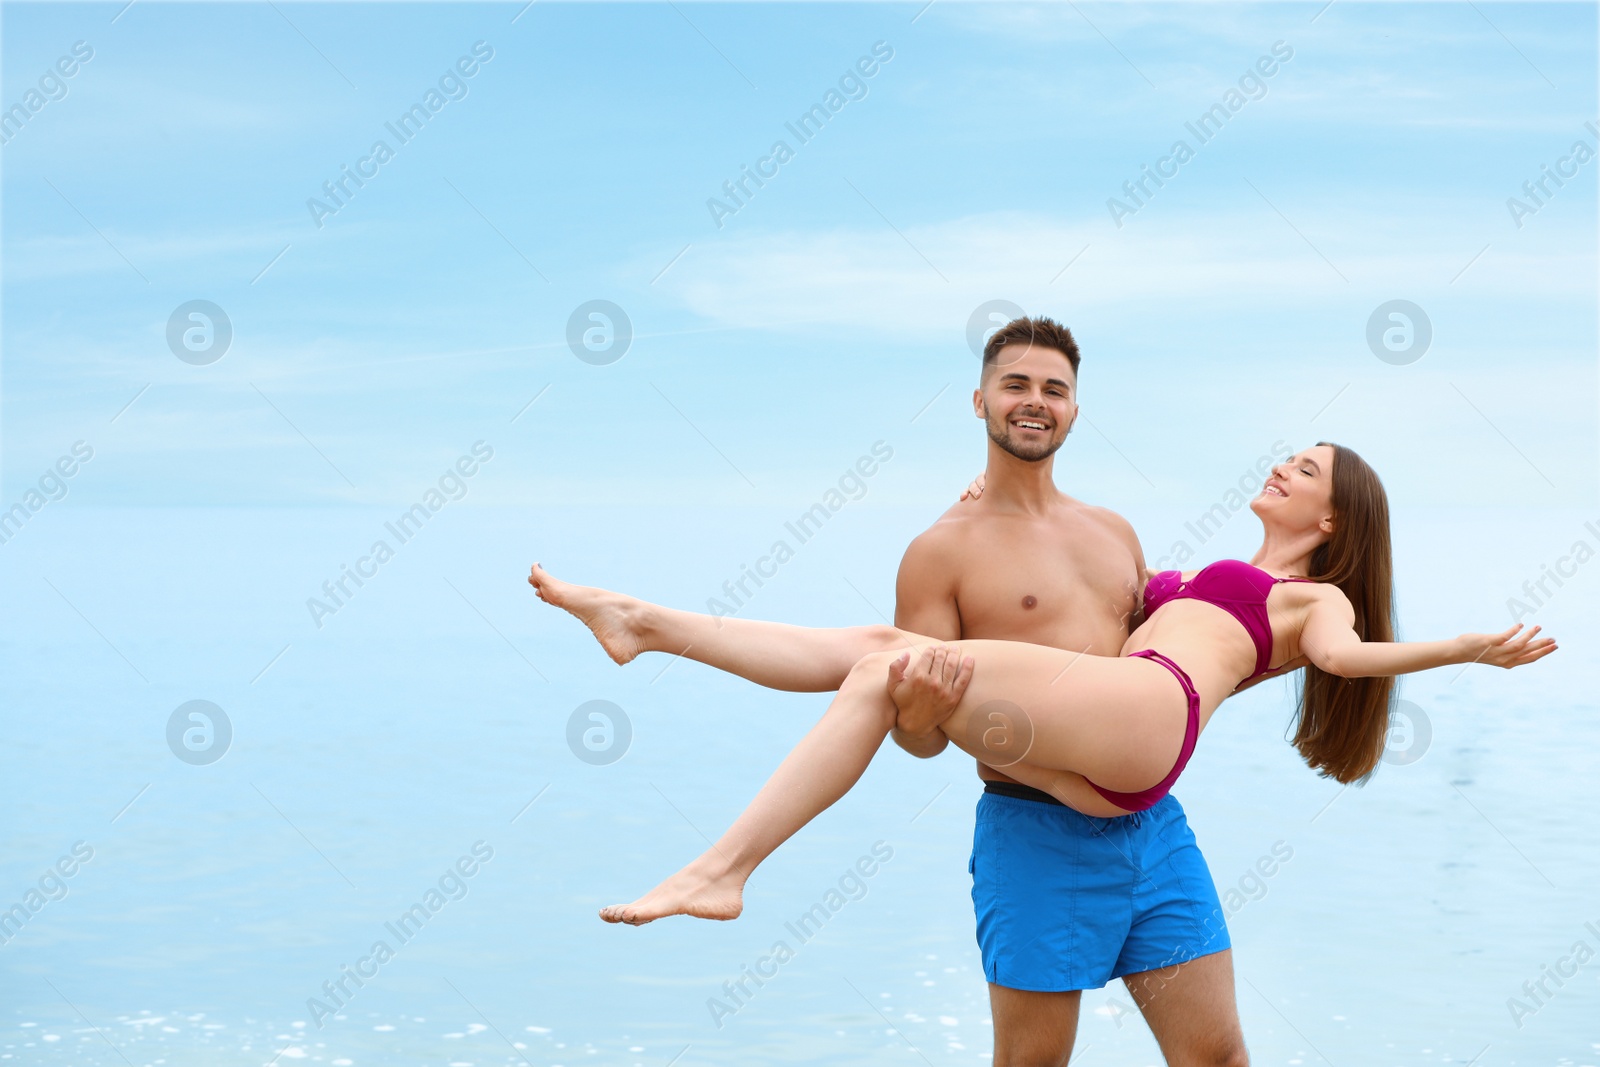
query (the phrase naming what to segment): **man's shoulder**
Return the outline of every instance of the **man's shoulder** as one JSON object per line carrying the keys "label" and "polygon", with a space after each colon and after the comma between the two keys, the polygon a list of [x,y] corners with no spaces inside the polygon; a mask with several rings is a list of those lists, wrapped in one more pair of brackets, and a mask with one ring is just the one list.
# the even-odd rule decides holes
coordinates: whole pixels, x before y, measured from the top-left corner
{"label": "man's shoulder", "polygon": [[965,538],[974,536],[986,526],[997,524],[1011,525],[1021,521],[1034,521],[1058,525],[1068,529],[1088,523],[1118,534],[1132,535],[1132,526],[1123,516],[1110,508],[1087,503],[1062,493],[1056,507],[1028,519],[1012,513],[998,513],[982,506],[979,501],[965,500],[955,503],[915,540],[929,547],[944,545],[957,545]]}
{"label": "man's shoulder", "polygon": [[1118,512],[1106,506],[1089,504],[1077,500],[1077,504],[1085,518],[1119,534],[1133,534],[1133,528],[1130,522]]}
{"label": "man's shoulder", "polygon": [[1076,524],[1089,524],[1122,535],[1132,535],[1133,529],[1127,519],[1111,508],[1086,502],[1062,493],[1058,514],[1062,522]]}
{"label": "man's shoulder", "polygon": [[[965,571],[971,540],[967,535],[969,510],[957,504],[909,543],[902,556],[897,578],[897,625],[909,625],[906,619],[917,619],[927,632],[933,632],[922,612],[942,610],[939,605],[947,605],[953,610],[955,593],[960,574]],[[953,625],[959,630],[959,619]]]}
{"label": "man's shoulder", "polygon": [[924,555],[959,551],[971,532],[975,523],[981,521],[980,509],[976,507],[976,502],[968,500],[955,504],[912,540],[907,550],[908,555],[913,552]]}

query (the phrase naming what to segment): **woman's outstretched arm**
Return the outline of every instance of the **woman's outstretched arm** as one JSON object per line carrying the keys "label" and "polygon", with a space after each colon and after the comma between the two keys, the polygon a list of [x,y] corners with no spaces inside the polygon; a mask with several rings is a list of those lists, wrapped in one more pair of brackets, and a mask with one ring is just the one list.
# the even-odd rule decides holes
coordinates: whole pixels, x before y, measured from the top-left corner
{"label": "woman's outstretched arm", "polygon": [[610,591],[560,582],[534,563],[528,580],[542,600],[568,611],[588,626],[608,654],[618,663],[626,663],[647,650],[679,655],[723,670],[769,688],[797,692],[827,692],[839,689],[855,664],[867,654],[910,645],[898,629],[886,625],[833,628],[818,628],[710,615],[667,608]]}
{"label": "woman's outstretched arm", "polygon": [[1347,598],[1334,587],[1329,587],[1312,605],[1300,637],[1301,653],[1310,664],[1327,673],[1343,677],[1377,677],[1401,675],[1452,664],[1481,663],[1508,668],[1531,663],[1556,650],[1555,640],[1547,637],[1534,640],[1541,627],[1523,632],[1522,623],[1497,634],[1464,634],[1449,640],[1425,642],[1370,642],[1361,640],[1354,630],[1354,611]]}

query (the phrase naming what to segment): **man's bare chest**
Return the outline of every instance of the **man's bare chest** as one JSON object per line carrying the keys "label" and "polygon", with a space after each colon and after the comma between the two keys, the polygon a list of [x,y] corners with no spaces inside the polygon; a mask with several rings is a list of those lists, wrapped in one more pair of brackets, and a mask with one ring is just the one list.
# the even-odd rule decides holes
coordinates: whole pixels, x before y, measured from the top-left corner
{"label": "man's bare chest", "polygon": [[[1024,640],[1061,647],[1119,644],[1136,604],[1134,587],[1137,579],[1133,554],[1117,541],[1065,544],[1061,537],[998,539],[968,561],[956,584],[963,637]],[[1101,654],[1116,654],[1116,647],[1094,649]]]}

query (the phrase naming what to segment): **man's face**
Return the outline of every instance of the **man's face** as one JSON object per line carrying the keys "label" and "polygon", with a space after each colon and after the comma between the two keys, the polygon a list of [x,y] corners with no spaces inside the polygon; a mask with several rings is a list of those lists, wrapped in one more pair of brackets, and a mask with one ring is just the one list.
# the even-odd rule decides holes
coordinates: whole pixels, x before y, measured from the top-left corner
{"label": "man's face", "polygon": [[1030,345],[1009,345],[1001,349],[994,364],[985,367],[979,389],[974,394],[975,412],[985,420],[988,436],[1007,453],[1033,463],[1049,458],[1062,444],[1078,413],[1075,374],[1066,356],[1058,350]]}

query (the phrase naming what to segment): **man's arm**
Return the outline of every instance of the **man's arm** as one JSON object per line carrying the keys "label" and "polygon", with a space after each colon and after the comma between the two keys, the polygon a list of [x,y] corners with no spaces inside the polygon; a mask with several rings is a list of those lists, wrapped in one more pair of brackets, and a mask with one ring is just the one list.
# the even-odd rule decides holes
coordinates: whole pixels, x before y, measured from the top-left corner
{"label": "man's arm", "polygon": [[[950,528],[940,522],[912,541],[904,554],[897,577],[895,623],[898,628],[942,640],[959,640],[962,631],[956,596],[958,570]],[[951,710],[928,699],[938,693],[931,677],[922,672],[911,671],[910,689],[902,689],[901,715],[891,734],[897,745],[921,759],[939,754],[949,742],[946,735],[934,728]]]}

